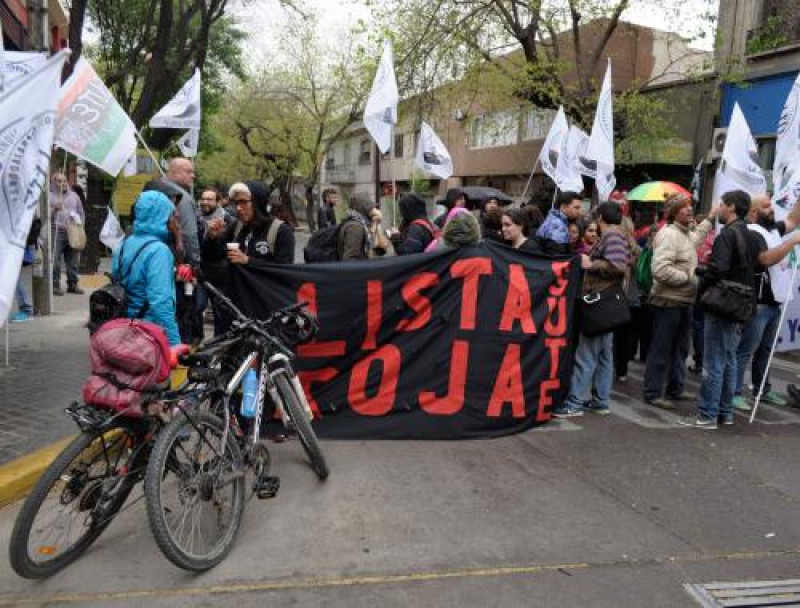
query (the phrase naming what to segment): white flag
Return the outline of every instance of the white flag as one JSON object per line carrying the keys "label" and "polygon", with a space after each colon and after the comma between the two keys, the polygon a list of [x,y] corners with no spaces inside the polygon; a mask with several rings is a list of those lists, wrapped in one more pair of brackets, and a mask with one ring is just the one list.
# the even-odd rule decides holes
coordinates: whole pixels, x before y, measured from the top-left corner
{"label": "white flag", "polygon": [[43,189],[46,183],[54,134],[61,71],[70,51],[62,51],[46,61],[42,67],[8,87],[0,95],[0,326],[7,318],[21,265],[28,232]]}
{"label": "white flag", "polygon": [[123,175],[126,177],[130,177],[136,175],[138,172],[138,168],[137,155],[135,151],[128,159],[125,164],[123,168]]}
{"label": "white flag", "polygon": [[553,181],[557,181],[556,176],[558,162],[563,152],[569,128],[565,114],[562,106],[560,106],[547,135],[539,155],[539,161],[543,170]]}
{"label": "white flag", "polygon": [[99,237],[100,241],[110,249],[115,250],[124,238],[125,235],[116,216],[111,208],[109,207],[106,219],[100,233]]}
{"label": "white flag", "polygon": [[61,88],[55,144],[94,165],[113,176],[118,175],[129,158],[136,152],[136,130],[132,122],[85,58],[81,57],[75,66],[72,74]]}
{"label": "white flag", "polygon": [[450,155],[443,143],[430,126],[426,123],[422,121],[419,138],[419,142],[415,161],[416,165],[426,171],[435,175],[441,179],[447,179],[453,174],[453,163]]}
{"label": "white flag", "polygon": [[151,118],[149,125],[154,128],[167,128],[200,129],[201,125],[201,77],[199,69],[195,69],[193,76],[164,107]]}
{"label": "white flag", "polygon": [[784,219],[795,205],[800,195],[800,75],[798,75],[787,98],[778,124],[775,157],[773,168],[773,175],[774,191],[773,200],[777,220]]}
{"label": "white flag", "polygon": [[737,102],[734,107],[725,142],[719,167],[716,174],[713,199],[715,205],[723,194],[733,190],[743,190],[752,195],[765,193],[767,189],[765,176],[759,164],[759,158],[756,143],[747,124],[746,120]]}
{"label": "white flag", "polygon": [[555,181],[558,188],[562,191],[572,191],[580,193],[584,188],[583,180],[579,167],[578,157],[581,151],[584,150],[588,140],[588,135],[574,124],[569,129],[563,148],[563,152],[558,158]]}
{"label": "white flag", "polygon": [[399,94],[396,82],[393,64],[391,43],[387,40],[384,44],[384,49],[364,112],[363,119],[364,124],[383,155],[391,148],[392,125],[397,124],[397,107],[399,100]]}
{"label": "white flag", "polygon": [[5,87],[10,87],[17,80],[41,67],[47,59],[47,55],[43,53],[31,52],[4,51],[0,49],[0,78],[2,82],[0,85],[0,92]]}
{"label": "white flag", "polygon": [[615,167],[614,148],[612,72],[610,57],[597,105],[594,121],[586,152],[586,158],[593,160],[596,164],[596,185],[600,201],[607,201],[615,185],[614,171]]}
{"label": "white flag", "polygon": [[776,191],[782,189],[794,180],[800,179],[800,76],[799,74],[791,89],[784,106],[778,123],[773,172],[773,179]]}
{"label": "white flag", "polygon": [[196,156],[199,142],[199,129],[190,129],[177,141],[177,145],[181,151],[182,155],[186,157],[192,157]]}

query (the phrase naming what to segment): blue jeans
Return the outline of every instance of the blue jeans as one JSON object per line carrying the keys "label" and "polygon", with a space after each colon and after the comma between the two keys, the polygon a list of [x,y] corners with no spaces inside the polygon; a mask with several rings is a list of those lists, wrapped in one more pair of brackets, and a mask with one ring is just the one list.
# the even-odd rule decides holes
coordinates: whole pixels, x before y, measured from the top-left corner
{"label": "blue jeans", "polygon": [[741,335],[743,324],[724,320],[707,312],[705,319],[705,330],[703,372],[700,393],[699,417],[708,420],[716,420],[719,415],[732,414],[732,403],[736,380],[736,355]]}
{"label": "blue jeans", "polygon": [[[737,351],[737,367],[735,391],[735,395],[741,395],[743,390],[743,380],[745,371],[752,356],[751,379],[756,395],[767,371],[767,364],[774,340],[779,327],[781,308],[777,306],[763,305],[759,304],[756,316],[744,325],[741,339]],[[768,376],[764,389],[764,393],[769,392],[771,388]]]}
{"label": "blue jeans", "polygon": [[34,307],[28,300],[23,278],[21,275],[18,279],[16,286],[16,298],[19,311],[27,315],[32,316],[34,313]]}
{"label": "blue jeans", "polygon": [[651,401],[661,397],[666,375],[666,395],[676,397],[682,393],[686,380],[686,360],[689,349],[689,337],[691,321],[691,310],[688,306],[678,307],[666,307],[653,305],[654,318],[652,339],[647,359],[644,383],[644,400]]}
{"label": "blue jeans", "polygon": [[597,407],[608,407],[613,381],[614,368],[613,363],[613,333],[609,332],[598,336],[588,337],[581,333],[575,355],[575,364],[572,372],[569,395],[564,405],[569,408],[582,409],[585,403],[592,400]]}

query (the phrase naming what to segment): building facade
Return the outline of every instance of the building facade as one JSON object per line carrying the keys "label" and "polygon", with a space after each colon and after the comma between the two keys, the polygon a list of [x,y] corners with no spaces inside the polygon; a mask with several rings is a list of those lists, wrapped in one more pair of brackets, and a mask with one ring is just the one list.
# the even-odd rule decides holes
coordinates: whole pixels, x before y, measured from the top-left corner
{"label": "building facade", "polygon": [[727,69],[742,81],[722,85],[720,109],[709,156],[715,162],[719,157],[734,106],[738,103],[758,144],[761,165],[767,174],[771,187],[771,172],[774,159],[777,126],[784,103],[800,70],[800,3],[796,0],[720,0],[718,45],[715,50],[715,60],[720,69]]}
{"label": "building facade", "polygon": [[67,47],[68,33],[69,11],[60,0],[0,0],[0,22],[2,29],[4,47],[8,50],[29,51],[44,51],[55,52]]}
{"label": "building facade", "polygon": [[[336,187],[345,198],[356,193],[366,193],[377,197],[391,193],[391,183],[395,182],[398,193],[427,185],[434,196],[442,195],[447,188],[462,185],[485,185],[498,188],[517,199],[530,198],[532,192],[547,190],[550,197],[554,185],[534,166],[556,111],[517,104],[496,105],[488,94],[459,92],[457,84],[433,92],[435,109],[428,120],[448,149],[453,159],[454,175],[448,180],[431,179],[414,165],[420,116],[416,113],[414,99],[401,102],[398,113],[401,121],[396,127],[394,150],[376,160],[376,149],[369,134],[360,123],[354,123],[331,148],[324,162],[320,187]],[[710,61],[709,54],[689,48],[685,41],[673,34],[627,23],[620,23],[606,47],[606,54],[613,63],[613,88],[619,92],[639,85],[663,92],[685,81],[688,73],[701,71]],[[668,155],[664,145],[653,145],[647,162],[678,163],[691,180],[691,168],[698,153],[695,147],[696,124],[688,119],[679,121],[682,127]],[[700,105],[699,91],[693,89],[698,107],[688,110],[673,103],[676,116],[694,117]],[[602,35],[602,23],[590,24],[583,27],[583,37]],[[601,61],[594,75],[595,82],[602,82],[607,62]],[[575,74],[567,72],[562,76],[565,81],[575,81]]]}

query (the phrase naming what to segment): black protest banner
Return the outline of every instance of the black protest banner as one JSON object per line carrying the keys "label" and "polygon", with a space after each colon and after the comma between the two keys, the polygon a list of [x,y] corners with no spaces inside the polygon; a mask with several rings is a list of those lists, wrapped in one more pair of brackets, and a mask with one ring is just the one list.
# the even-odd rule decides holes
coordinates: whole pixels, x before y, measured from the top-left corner
{"label": "black protest banner", "polygon": [[490,243],[478,246],[430,254],[349,263],[276,266],[260,269],[235,269],[230,275],[229,290],[246,313],[259,318],[278,308],[300,300],[308,301],[318,316],[321,330],[314,342],[298,347],[296,366],[310,402],[320,420],[314,425],[320,436],[332,438],[451,439],[499,436],[519,432],[550,420],[552,408],[566,397],[572,362],[573,309],[579,286],[579,267],[574,260],[542,258]]}

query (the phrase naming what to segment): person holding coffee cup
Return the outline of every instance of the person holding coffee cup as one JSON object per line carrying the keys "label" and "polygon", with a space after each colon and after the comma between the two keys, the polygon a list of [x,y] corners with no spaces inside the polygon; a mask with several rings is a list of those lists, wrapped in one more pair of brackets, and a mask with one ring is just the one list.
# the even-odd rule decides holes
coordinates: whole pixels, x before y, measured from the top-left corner
{"label": "person holding coffee cup", "polygon": [[270,216],[268,208],[268,191],[262,183],[255,181],[250,181],[243,183],[236,183],[230,189],[229,196],[236,213],[237,221],[226,227],[223,219],[216,219],[208,222],[206,234],[202,248],[204,264],[226,259],[231,264],[255,267],[262,265],[280,263],[293,263],[295,243],[293,229],[289,224]]}

